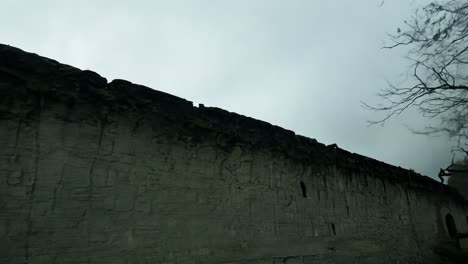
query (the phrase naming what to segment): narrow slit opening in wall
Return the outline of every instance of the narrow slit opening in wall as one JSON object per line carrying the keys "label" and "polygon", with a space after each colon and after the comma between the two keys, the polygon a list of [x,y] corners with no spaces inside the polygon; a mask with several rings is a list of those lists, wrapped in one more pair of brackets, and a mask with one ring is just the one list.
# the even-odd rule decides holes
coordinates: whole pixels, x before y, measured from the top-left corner
{"label": "narrow slit opening in wall", "polygon": [[336,234],[336,229],[334,223],[331,224],[332,233],[335,237]]}
{"label": "narrow slit opening in wall", "polygon": [[302,193],[302,196],[305,198],[307,198],[307,194],[306,187],[303,181],[300,181],[300,185]]}
{"label": "narrow slit opening in wall", "polygon": [[451,214],[447,214],[445,218],[446,222],[446,225],[448,233],[451,238],[455,238],[457,234],[457,230],[454,218],[453,217]]}

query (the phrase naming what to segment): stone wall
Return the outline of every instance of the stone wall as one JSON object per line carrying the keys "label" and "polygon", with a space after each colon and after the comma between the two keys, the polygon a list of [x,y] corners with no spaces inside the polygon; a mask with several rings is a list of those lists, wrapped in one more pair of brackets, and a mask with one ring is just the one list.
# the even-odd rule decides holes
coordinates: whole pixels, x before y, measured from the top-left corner
{"label": "stone wall", "polygon": [[195,107],[189,101],[122,80],[109,82],[92,71],[84,71],[4,45],[0,45],[0,263],[239,263],[259,264],[282,263],[430,263],[436,258],[431,247],[449,238],[445,222],[445,214],[452,214],[460,232],[468,232],[468,205],[457,192],[427,177],[331,146],[327,146],[271,124],[211,107]]}

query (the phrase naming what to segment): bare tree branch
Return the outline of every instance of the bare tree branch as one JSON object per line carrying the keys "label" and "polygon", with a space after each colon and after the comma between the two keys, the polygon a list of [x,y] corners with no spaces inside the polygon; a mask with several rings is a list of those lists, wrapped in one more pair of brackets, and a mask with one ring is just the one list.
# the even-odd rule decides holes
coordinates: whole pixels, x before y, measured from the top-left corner
{"label": "bare tree branch", "polygon": [[410,20],[404,22],[404,29],[398,28],[396,35],[388,34],[391,44],[383,46],[383,49],[392,49],[403,46],[409,49],[407,59],[412,62],[407,71],[409,78],[402,87],[388,82],[388,87],[381,90],[378,96],[384,100],[384,104],[377,106],[362,102],[363,107],[371,110],[384,112],[385,116],[379,120],[369,121],[369,125],[384,124],[388,119],[399,115],[411,108],[417,109],[424,118],[437,118],[440,123],[435,127],[429,127],[419,130],[413,130],[414,133],[427,135],[436,134],[446,134],[455,142],[454,151],[460,153],[468,154],[465,150],[468,148],[468,2],[464,0],[436,0],[416,10]]}

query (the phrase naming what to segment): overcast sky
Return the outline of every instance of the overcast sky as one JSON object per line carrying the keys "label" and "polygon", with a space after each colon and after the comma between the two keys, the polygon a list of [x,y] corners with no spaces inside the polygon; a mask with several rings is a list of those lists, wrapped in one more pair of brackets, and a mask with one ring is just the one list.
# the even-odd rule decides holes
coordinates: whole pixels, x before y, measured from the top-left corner
{"label": "overcast sky", "polygon": [[0,0],[0,42],[42,55],[79,68],[93,70],[110,81],[117,78],[148,86],[208,106],[214,106],[266,121],[327,144],[335,143],[341,148],[435,177],[439,168],[450,164],[451,156],[447,138],[441,137],[429,137],[414,135],[405,126],[420,127],[426,123],[413,112],[380,126],[368,127],[365,120],[376,119],[381,115],[362,108],[360,101],[379,102],[375,94],[386,85],[386,80],[397,81],[405,70],[404,50],[382,50],[383,42],[388,40],[387,33],[394,33],[411,14],[413,9],[428,1],[388,0],[379,8],[380,0],[229,0],[106,1],[44,1]]}

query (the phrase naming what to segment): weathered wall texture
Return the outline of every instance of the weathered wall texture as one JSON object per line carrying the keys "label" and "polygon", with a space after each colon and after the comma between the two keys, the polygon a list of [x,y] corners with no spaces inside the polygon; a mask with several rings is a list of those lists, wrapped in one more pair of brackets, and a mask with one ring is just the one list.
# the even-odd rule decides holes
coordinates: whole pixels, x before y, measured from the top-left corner
{"label": "weathered wall texture", "polygon": [[427,263],[434,258],[431,246],[448,238],[444,215],[452,214],[460,231],[468,231],[466,203],[456,192],[426,177],[330,146],[329,147],[270,124],[214,108],[193,107],[191,102],[121,80],[107,81],[93,72],[81,70],[7,46],[0,45],[0,263],[247,263],[252,264],[291,263]]}

